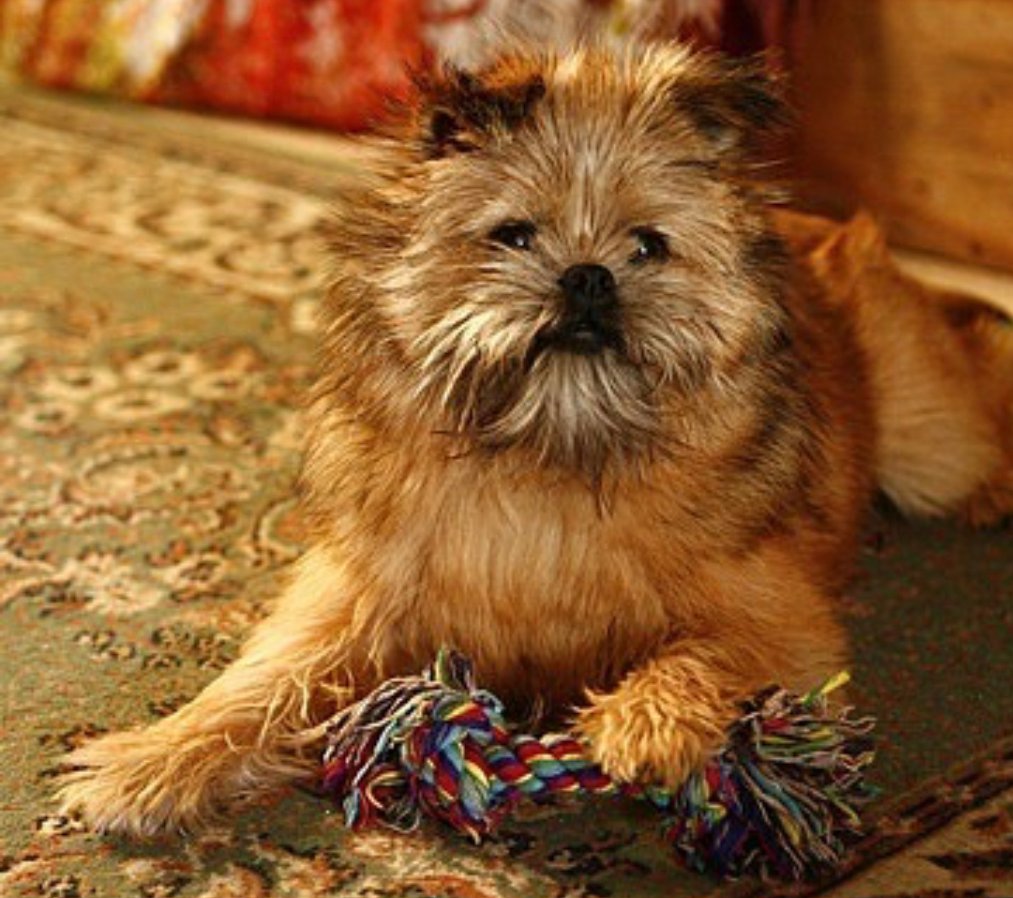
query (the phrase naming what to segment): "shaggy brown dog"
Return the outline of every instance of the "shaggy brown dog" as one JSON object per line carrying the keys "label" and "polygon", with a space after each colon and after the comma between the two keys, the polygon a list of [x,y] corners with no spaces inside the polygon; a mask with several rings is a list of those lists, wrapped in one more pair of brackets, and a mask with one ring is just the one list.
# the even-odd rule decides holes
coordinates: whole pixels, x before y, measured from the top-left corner
{"label": "shaggy brown dog", "polygon": [[871,222],[839,227],[775,213],[750,161],[756,138],[781,118],[781,102],[763,70],[656,45],[616,52],[588,49],[561,56],[516,54],[473,76],[454,72],[426,87],[401,132],[388,140],[374,180],[348,200],[333,229],[336,278],[323,312],[325,357],[314,397],[303,481],[313,543],[272,616],[259,625],[238,661],[186,707],[147,729],[105,736],[76,752],[63,799],[97,829],[144,835],[198,825],[231,797],[313,775],[323,719],[385,677],[417,670],[445,643],[472,656],[484,683],[507,698],[513,710],[570,711],[592,754],[612,776],[676,782],[717,743],[740,698],[772,682],[807,688],[844,663],[845,639],[832,608],[856,551],[860,522],[877,482],[905,511],[993,519],[1013,509],[1013,346],[999,315],[926,291],[896,274]]}

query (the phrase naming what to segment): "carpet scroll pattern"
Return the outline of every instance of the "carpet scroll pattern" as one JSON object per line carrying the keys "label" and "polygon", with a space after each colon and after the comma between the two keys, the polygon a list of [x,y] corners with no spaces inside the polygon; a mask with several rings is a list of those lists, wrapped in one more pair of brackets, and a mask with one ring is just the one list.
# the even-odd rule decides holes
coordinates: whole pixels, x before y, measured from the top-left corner
{"label": "carpet scroll pattern", "polygon": [[[0,96],[0,524],[0,896],[59,898],[244,898],[331,895],[388,898],[564,898],[774,894],[774,888],[747,882],[722,884],[681,871],[666,853],[650,811],[633,803],[604,800],[526,808],[487,844],[476,848],[432,827],[410,835],[345,832],[335,811],[319,798],[299,791],[238,807],[234,825],[182,840],[133,845],[86,834],[78,821],[56,815],[50,797],[61,754],[95,733],[158,719],[190,698],[235,656],[240,641],[267,607],[301,541],[292,487],[299,453],[299,398],[312,373],[315,305],[325,264],[320,236],[330,198],[328,175],[307,159],[301,183],[288,182],[264,152],[262,175],[251,150],[233,167],[228,147],[212,154],[197,136],[180,144],[95,112],[100,128],[77,127],[91,113],[79,104],[52,121],[24,98]],[[812,891],[849,897],[1013,896],[1013,699],[1007,684],[1013,681],[1013,542],[1008,531],[973,534],[944,523],[910,527],[883,510],[872,525],[859,580],[843,609],[855,643],[855,701],[880,717],[884,744],[877,777],[888,793],[879,821],[841,879]]]}

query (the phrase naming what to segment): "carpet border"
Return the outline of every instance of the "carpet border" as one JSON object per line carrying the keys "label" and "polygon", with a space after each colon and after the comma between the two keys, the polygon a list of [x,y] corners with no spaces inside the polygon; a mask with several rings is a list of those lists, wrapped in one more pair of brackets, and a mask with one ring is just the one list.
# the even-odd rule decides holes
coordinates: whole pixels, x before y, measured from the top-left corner
{"label": "carpet border", "polygon": [[831,894],[834,889],[881,861],[918,842],[965,814],[1006,792],[1013,792],[1013,731],[998,737],[994,743],[971,758],[952,767],[947,771],[873,807],[866,819],[866,832],[848,851],[843,866],[831,876],[810,883],[787,886],[761,882],[738,882],[712,893],[713,898],[805,898]]}

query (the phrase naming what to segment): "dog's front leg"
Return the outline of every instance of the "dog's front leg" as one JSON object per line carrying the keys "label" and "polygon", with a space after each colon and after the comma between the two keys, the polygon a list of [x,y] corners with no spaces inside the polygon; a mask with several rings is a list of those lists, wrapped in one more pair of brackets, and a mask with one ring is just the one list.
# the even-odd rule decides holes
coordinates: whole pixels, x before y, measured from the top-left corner
{"label": "dog's front leg", "polygon": [[588,742],[590,755],[616,780],[659,783],[676,787],[722,743],[727,726],[740,714],[740,703],[760,689],[776,683],[799,691],[811,688],[842,668],[846,652],[844,634],[832,618],[830,601],[779,553],[770,553],[725,574],[716,574],[703,586],[705,601],[693,602],[699,616],[684,636],[677,636],[651,659],[632,669],[612,692],[590,693],[588,705],[578,712],[575,728]]}
{"label": "dog's front leg", "polygon": [[306,555],[274,613],[260,624],[235,663],[185,707],[151,727],[104,736],[75,751],[66,759],[78,769],[68,775],[60,794],[66,811],[79,811],[89,825],[98,830],[140,836],[191,828],[211,819],[225,801],[239,795],[262,791],[310,775],[319,760],[320,722],[358,690],[373,686],[362,660],[369,651],[356,629],[355,600],[340,567],[322,549]]}

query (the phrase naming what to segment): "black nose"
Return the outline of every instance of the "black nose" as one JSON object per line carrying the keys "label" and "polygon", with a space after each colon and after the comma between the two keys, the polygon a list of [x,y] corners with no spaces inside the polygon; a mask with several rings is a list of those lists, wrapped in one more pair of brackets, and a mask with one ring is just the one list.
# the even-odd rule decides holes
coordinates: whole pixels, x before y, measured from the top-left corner
{"label": "black nose", "polygon": [[559,280],[566,302],[566,308],[569,315],[581,317],[595,317],[612,309],[616,302],[616,282],[610,270],[602,265],[594,264],[577,264],[566,269]]}

